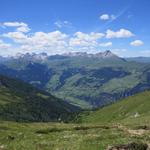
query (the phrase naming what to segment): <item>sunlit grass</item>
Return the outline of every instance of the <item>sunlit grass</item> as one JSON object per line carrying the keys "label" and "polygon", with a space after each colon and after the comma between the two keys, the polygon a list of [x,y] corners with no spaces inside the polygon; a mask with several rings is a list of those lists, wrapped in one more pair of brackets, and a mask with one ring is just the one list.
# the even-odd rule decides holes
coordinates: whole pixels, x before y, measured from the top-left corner
{"label": "sunlit grass", "polygon": [[131,142],[147,142],[150,138],[148,134],[143,135],[139,136],[135,136],[131,135],[123,130],[118,128],[115,126],[111,124],[104,124],[106,125],[99,124],[95,125],[87,124],[74,124],[52,123],[26,123],[4,122],[0,122],[0,149],[3,150],[58,150],[103,150],[105,149],[109,146],[117,144],[121,144]]}

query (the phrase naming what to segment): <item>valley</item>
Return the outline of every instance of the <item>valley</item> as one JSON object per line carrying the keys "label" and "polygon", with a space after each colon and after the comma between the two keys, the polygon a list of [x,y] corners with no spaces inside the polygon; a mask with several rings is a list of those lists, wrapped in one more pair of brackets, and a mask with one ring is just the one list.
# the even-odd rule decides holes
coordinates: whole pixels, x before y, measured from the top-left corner
{"label": "valley", "polygon": [[150,71],[149,64],[133,61],[128,61],[115,55],[109,51],[103,53],[92,55],[79,53],[75,54],[63,55],[47,56],[47,54],[28,54],[22,55],[16,58],[7,58],[0,62],[0,90],[0,150],[86,150],[113,150],[117,147],[134,147],[134,150],[147,150],[150,145],[150,100],[150,91],[149,93],[150,86],[149,82],[150,76]]}
{"label": "valley", "polygon": [[8,58],[0,63],[0,74],[6,75],[13,78],[20,79],[35,86],[36,87],[51,93],[57,97],[66,101],[83,109],[91,109],[105,106],[121,99],[150,88],[149,80],[150,78],[150,68],[148,63],[142,63],[134,61],[129,61],[114,54],[110,51],[106,51],[104,52],[95,54],[79,53],[73,53],[61,55],[57,55],[49,56],[45,53],[37,54],[20,54],[15,57]]}

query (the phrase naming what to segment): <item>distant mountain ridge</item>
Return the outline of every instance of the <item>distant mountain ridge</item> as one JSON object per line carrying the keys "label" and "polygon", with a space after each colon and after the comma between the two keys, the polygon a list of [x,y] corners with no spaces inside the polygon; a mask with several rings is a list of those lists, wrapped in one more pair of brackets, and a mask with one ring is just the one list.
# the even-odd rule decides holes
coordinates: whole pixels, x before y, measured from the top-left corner
{"label": "distant mountain ridge", "polygon": [[34,59],[33,60],[35,59],[36,60],[44,60],[48,58],[48,54],[46,53],[38,53],[40,54],[33,53],[29,53],[21,54],[23,53],[18,53],[13,57],[12,58],[16,59],[21,58],[30,60]]}
{"label": "distant mountain ridge", "polygon": [[109,50],[106,50],[106,51],[93,54],[92,53],[80,52],[72,52],[60,54],[54,55],[49,55],[46,53],[38,53],[40,54],[33,53],[29,53],[23,54],[19,53],[15,55],[17,56],[12,57],[17,59],[20,58],[40,59],[42,60],[43,59],[47,59],[48,57],[55,56],[60,56],[75,57],[80,57],[78,56],[83,57],[89,57],[104,58],[102,59],[109,58],[118,58],[120,57],[116,55]]}
{"label": "distant mountain ridge", "polygon": [[72,52],[59,54],[49,55],[48,54],[44,52],[40,53],[17,53],[16,55],[12,56],[0,56],[0,62],[2,61],[6,61],[10,59],[25,59],[34,61],[35,60],[39,61],[38,60],[42,61],[43,59],[43,61],[53,57],[53,58],[58,57],[59,57],[59,58],[64,56],[65,57],[81,57],[98,58],[104,59],[109,58],[120,58],[127,61],[131,61],[142,62],[140,63],[144,62],[145,63],[150,62],[150,57],[145,57],[141,56],[137,57],[120,57],[115,54],[109,50],[105,50],[105,51],[97,53],[78,52]]}
{"label": "distant mountain ridge", "polygon": [[53,55],[49,55],[46,53],[45,52],[41,53],[28,53],[22,54],[24,53],[18,53],[14,56],[10,56],[6,57],[0,56],[0,60],[3,59],[9,58],[10,59],[19,59],[19,58],[31,60],[33,59],[34,61],[34,59],[37,60],[44,60],[50,58],[48,57],[59,56],[75,57],[88,57],[101,58],[105,59],[106,58],[119,58],[119,56],[118,56],[110,51],[111,50],[105,50],[107,51],[97,53],[93,53],[79,52],[72,52],[59,54]]}
{"label": "distant mountain ridge", "polygon": [[140,56],[142,57],[134,57],[124,58],[128,61],[133,61],[143,63],[150,63],[150,57],[144,57]]}
{"label": "distant mountain ridge", "polygon": [[91,54],[93,53],[79,52],[71,52],[73,53],[69,52],[71,53],[61,54],[64,56],[68,56],[72,57],[77,56],[86,57],[90,57],[103,58],[103,59],[108,58],[117,58],[115,57],[120,58],[118,56],[113,53],[109,50],[105,50],[107,51],[97,53],[93,54],[95,53]]}
{"label": "distant mountain ridge", "polygon": [[50,56],[45,53],[37,54],[18,54],[17,57],[13,57],[5,61],[0,61],[0,74],[6,75],[14,78],[18,78],[39,88],[48,92],[52,93],[56,96],[70,103],[81,107],[85,109],[90,108],[94,108],[101,107],[108,104],[112,103],[118,100],[123,98],[145,90],[150,88],[150,69],[149,64],[145,63],[141,63],[134,61],[129,61],[114,54],[108,50],[103,52],[95,54],[79,53],[71,53],[67,54],[57,55]]}

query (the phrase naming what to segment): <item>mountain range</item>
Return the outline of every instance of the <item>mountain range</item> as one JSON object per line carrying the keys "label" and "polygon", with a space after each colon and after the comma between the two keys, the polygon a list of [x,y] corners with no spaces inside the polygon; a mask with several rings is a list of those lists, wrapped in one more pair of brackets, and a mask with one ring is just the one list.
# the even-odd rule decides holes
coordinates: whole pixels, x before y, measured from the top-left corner
{"label": "mountain range", "polygon": [[36,54],[34,53],[18,54],[14,57],[0,58],[0,74],[22,80],[27,83],[31,84],[35,87],[53,94],[57,97],[69,103],[80,107],[84,109],[95,108],[102,107],[111,103],[113,103],[121,99],[145,90],[150,89],[150,68],[148,62],[141,63],[144,61],[136,61],[137,59],[132,60],[129,58],[122,58],[108,50],[96,54],[80,53],[81,52],[49,56],[48,54],[44,53]]}
{"label": "mountain range", "polygon": [[[150,76],[150,70],[148,62],[140,63],[142,62],[128,60],[117,56],[109,51],[105,52],[100,54],[92,54],[90,57],[89,54],[69,54],[50,56],[46,54],[19,54],[14,57],[5,58],[1,57],[0,70],[0,149],[14,149],[21,150],[32,149],[30,150],[39,149],[47,150],[50,149],[62,149],[62,148],[74,150],[94,150],[103,149],[101,150],[120,149],[147,150],[149,146],[150,120],[150,113],[149,109],[150,103],[149,98],[150,100],[150,86],[149,82]],[[96,110],[88,110],[91,108],[96,108]]]}

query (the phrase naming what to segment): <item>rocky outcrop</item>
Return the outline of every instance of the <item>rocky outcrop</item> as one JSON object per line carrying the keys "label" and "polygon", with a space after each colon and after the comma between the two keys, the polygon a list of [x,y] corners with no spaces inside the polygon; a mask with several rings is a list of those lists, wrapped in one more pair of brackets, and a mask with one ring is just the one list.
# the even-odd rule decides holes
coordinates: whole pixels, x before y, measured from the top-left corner
{"label": "rocky outcrop", "polygon": [[107,150],[149,150],[149,148],[147,144],[141,143],[131,143],[127,144],[117,145],[112,147],[108,147]]}

